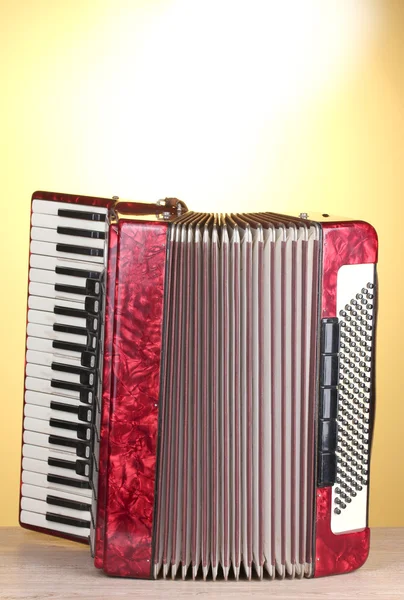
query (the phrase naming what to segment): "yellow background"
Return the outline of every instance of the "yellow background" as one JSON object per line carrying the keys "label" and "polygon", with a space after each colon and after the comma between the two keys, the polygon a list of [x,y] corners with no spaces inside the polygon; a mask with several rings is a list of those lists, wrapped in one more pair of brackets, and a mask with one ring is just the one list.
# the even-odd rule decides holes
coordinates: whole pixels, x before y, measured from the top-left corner
{"label": "yellow background", "polygon": [[377,227],[380,243],[380,298],[377,379],[377,414],[373,454],[371,494],[371,526],[404,526],[403,426],[404,422],[402,343],[404,339],[403,294],[404,88],[404,3],[400,0],[292,0],[265,1],[135,0],[1,0],[0,5],[0,157],[1,220],[0,251],[1,386],[0,397],[0,525],[17,525],[30,198],[34,189],[150,200],[172,195],[184,199],[192,209],[211,211],[319,211],[366,219]]}

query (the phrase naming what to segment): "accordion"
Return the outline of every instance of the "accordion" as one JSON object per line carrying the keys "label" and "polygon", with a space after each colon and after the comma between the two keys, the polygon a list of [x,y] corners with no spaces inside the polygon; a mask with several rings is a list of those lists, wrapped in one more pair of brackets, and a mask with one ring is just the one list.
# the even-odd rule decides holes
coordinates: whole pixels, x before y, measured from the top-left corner
{"label": "accordion", "polygon": [[374,415],[374,343],[375,339],[377,236],[373,227],[364,222],[303,213],[296,217],[271,213],[217,214],[190,212],[183,202],[170,198],[150,204],[37,191],[32,198],[21,483],[19,521],[23,527],[89,544],[96,566],[109,575],[140,578],[303,578],[348,572],[363,565],[369,552],[368,503],[370,450]]}

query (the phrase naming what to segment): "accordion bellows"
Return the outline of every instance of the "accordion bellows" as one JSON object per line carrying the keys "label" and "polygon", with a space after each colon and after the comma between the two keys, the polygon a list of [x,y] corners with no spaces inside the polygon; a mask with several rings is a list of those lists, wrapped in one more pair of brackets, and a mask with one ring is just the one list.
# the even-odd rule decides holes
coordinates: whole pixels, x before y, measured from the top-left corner
{"label": "accordion bellows", "polygon": [[79,540],[89,539],[96,565],[109,574],[134,577],[237,578],[311,577],[350,571],[364,564],[370,547],[367,520],[369,461],[374,409],[373,397],[377,238],[373,228],[366,223],[319,216],[292,217],[268,213],[219,215],[188,212],[184,204],[171,199],[151,205],[38,192],[34,194],[31,242],[24,432],[20,521],[23,526]]}

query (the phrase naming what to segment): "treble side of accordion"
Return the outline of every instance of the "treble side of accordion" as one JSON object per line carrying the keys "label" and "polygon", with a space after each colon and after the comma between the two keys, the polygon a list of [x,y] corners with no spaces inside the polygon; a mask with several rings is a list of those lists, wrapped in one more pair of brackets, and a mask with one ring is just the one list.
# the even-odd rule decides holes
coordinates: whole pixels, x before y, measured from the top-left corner
{"label": "treble side of accordion", "polygon": [[129,204],[117,203],[108,230],[104,285],[105,293],[99,400],[92,428],[96,442],[93,446],[89,536],[96,566],[111,575],[146,578],[167,577],[314,577],[350,571],[364,564],[370,547],[367,514],[370,447],[374,412],[374,349],[377,237],[371,225],[357,221],[295,218],[271,213],[216,215],[187,212],[176,218],[167,213],[163,219],[139,217]]}

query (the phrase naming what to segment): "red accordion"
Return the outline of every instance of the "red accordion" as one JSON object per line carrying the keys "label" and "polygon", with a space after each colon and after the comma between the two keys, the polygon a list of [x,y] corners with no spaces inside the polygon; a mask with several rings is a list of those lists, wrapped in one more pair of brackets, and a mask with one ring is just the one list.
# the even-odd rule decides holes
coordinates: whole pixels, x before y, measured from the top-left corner
{"label": "red accordion", "polygon": [[90,544],[96,566],[110,575],[143,578],[186,577],[314,577],[351,571],[363,565],[369,551],[368,505],[369,463],[374,411],[374,357],[377,243],[376,231],[366,222],[336,219],[327,215],[213,214],[191,212],[176,198],[147,204],[43,192],[33,194],[32,207],[20,513],[21,526]]}

